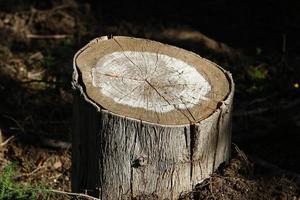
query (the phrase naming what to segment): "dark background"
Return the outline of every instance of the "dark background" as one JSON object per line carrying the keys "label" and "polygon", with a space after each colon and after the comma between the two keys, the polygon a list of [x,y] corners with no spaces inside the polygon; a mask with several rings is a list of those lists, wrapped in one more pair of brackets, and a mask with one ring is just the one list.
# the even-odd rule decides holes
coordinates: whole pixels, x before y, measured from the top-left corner
{"label": "dark background", "polygon": [[[75,52],[93,38],[103,35],[124,35],[154,39],[181,47],[195,52],[215,62],[232,73],[236,84],[233,121],[233,141],[251,160],[263,160],[285,170],[300,174],[300,153],[299,149],[300,139],[300,50],[300,3],[293,1],[237,1],[231,0],[175,1],[134,1],[58,0],[51,1],[27,0],[0,0],[0,128],[4,137],[16,136],[14,142],[7,147],[4,159],[19,162],[20,171],[29,172],[36,168],[38,159],[60,155],[59,159],[70,158],[70,151],[63,155],[60,146],[49,145],[48,140],[53,139],[69,144],[71,140],[72,131],[72,91],[71,87],[72,67],[72,59]],[[210,49],[202,42],[193,37],[185,40],[176,36],[181,31],[206,36],[218,43],[231,47],[231,52],[220,53],[218,49]],[[29,38],[29,34],[48,36],[61,35],[63,39]],[[57,172],[69,176],[70,170],[63,165],[62,170]],[[161,34],[167,30],[173,30],[175,34],[171,37]],[[69,189],[69,181],[59,182],[53,185],[66,184],[65,190]]]}

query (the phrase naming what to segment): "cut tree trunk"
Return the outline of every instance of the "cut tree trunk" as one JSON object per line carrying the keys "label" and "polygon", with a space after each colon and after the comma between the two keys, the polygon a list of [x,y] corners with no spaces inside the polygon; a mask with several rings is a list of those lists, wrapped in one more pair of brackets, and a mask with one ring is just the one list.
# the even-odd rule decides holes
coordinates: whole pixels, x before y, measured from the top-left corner
{"label": "cut tree trunk", "polygon": [[234,84],[230,74],[217,65],[191,52],[179,48],[148,40],[120,36],[111,38],[105,37],[98,38],[89,43],[75,55],[74,60],[73,86],[75,90],[74,99],[74,125],[72,155],[72,190],[76,192],[87,193],[101,199],[125,199],[149,197],[161,199],[176,199],[209,176],[222,162],[227,162],[230,156],[231,136],[231,111],[234,89]]}

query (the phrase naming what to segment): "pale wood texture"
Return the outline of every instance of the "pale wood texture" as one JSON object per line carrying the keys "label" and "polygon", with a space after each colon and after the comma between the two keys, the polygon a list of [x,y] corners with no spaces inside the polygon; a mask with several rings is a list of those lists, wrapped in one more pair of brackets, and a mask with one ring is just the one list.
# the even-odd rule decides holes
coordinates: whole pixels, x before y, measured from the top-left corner
{"label": "pale wood texture", "polygon": [[[79,54],[87,48],[85,47],[75,55],[74,64],[73,86],[75,90],[74,95],[74,125],[72,155],[72,188],[73,192],[87,193],[104,200],[109,199],[129,199],[142,197],[156,197],[160,199],[177,199],[183,194],[208,177],[222,162],[227,162],[230,156],[231,134],[231,113],[234,88],[234,84],[230,74],[215,64],[205,60],[209,65],[213,65],[224,74],[225,79],[218,80],[226,82],[218,84],[229,85],[226,95],[216,103],[214,110],[205,117],[188,123],[176,125],[171,123],[165,124],[150,122],[113,112],[104,108],[86,93],[86,83],[82,78],[83,73],[78,67],[77,59]],[[92,41],[89,45],[97,43],[108,38],[104,37]]]}
{"label": "pale wood texture", "polygon": [[[213,63],[191,52],[172,46],[153,41],[119,36],[111,39],[103,39],[105,40],[96,39],[85,47],[77,54],[75,63],[81,78],[84,84],[86,95],[103,108],[115,113],[151,123],[179,125],[193,123],[206,118],[214,112],[217,107],[218,102],[223,101],[228,94],[230,86],[226,76],[220,68]],[[95,87],[96,82],[100,82],[94,80],[94,75],[99,75],[102,73],[93,73],[97,67],[102,58],[115,52],[126,52],[153,53],[159,56],[158,62],[162,55],[177,59],[182,61],[194,69],[195,72],[188,73],[192,75],[196,73],[200,74],[209,84],[211,88],[205,96],[208,100],[195,103],[192,108],[182,109],[174,109],[169,112],[156,112],[152,110],[134,106],[128,107],[127,103],[119,103],[114,101],[103,92],[103,87]],[[163,101],[171,105],[174,103],[172,99],[176,98],[179,102],[181,99],[175,95],[180,95],[184,89],[180,86],[182,78],[181,72],[163,72],[163,66],[175,62],[164,60],[158,67],[154,67],[156,71],[148,73],[146,71],[152,67],[146,66],[139,66],[129,58],[129,54],[124,54],[123,58],[131,61],[127,63],[133,65],[121,74],[112,73],[110,70],[103,72],[99,79],[107,83],[112,86],[112,90],[120,90],[119,93],[123,93],[122,83],[127,79],[136,79],[141,80],[141,85],[147,87],[153,86],[151,93],[145,95],[153,104]],[[172,77],[170,85],[174,84],[173,91],[164,89],[168,83],[169,77]],[[124,96],[130,96],[135,88],[127,90]],[[182,99],[185,105],[189,104],[191,100]],[[156,98],[152,99],[155,93],[159,93]],[[187,95],[200,92],[196,90]],[[123,69],[125,64],[120,63]],[[187,77],[185,81],[191,81]],[[196,82],[200,78],[194,78]],[[164,73],[165,79],[161,78]],[[116,81],[121,84],[115,85]],[[186,88],[191,86],[193,84],[189,84]],[[115,69],[119,66],[115,64]],[[148,74],[153,74],[149,78]],[[139,103],[138,98],[135,102]],[[146,59],[145,64],[149,61]],[[128,85],[126,81],[124,85]],[[170,68],[174,67],[171,64]],[[114,82],[110,79],[115,79]]]}

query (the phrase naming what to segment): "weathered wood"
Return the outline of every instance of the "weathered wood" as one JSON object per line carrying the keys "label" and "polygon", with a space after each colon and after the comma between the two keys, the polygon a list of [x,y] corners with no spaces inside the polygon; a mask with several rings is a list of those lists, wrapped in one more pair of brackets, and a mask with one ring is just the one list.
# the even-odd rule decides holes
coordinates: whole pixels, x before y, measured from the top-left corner
{"label": "weathered wood", "polygon": [[[113,38],[120,44],[107,43],[107,36],[94,40],[76,54],[74,60],[73,86],[75,90],[74,97],[74,125],[72,155],[72,191],[87,193],[102,199],[128,199],[141,196],[155,196],[161,199],[178,199],[184,192],[189,191],[197,184],[206,178],[222,163],[228,161],[230,155],[231,133],[231,111],[234,89],[234,84],[230,74],[215,64],[187,51],[158,43],[159,52],[150,45],[158,45],[150,41],[123,37]],[[156,78],[141,78],[145,70],[149,70],[145,75],[157,70],[147,66],[134,69],[134,62],[129,77],[128,72],[116,71],[107,71],[103,66],[111,67],[100,58],[109,56],[121,46],[123,51],[129,52],[130,49],[135,52],[155,52],[174,57],[183,61],[191,66],[195,67],[196,71],[188,69],[187,73],[198,73],[203,75],[204,81],[191,83],[203,85],[206,79],[210,85],[200,96],[189,94],[198,99],[193,105],[186,102],[182,103],[169,97],[175,93],[192,92],[185,87],[173,90],[164,90],[165,79],[161,80]],[[131,103],[132,98],[127,98],[126,102],[119,101],[102,91],[108,81],[112,86],[119,83],[115,79],[125,74],[134,81],[142,81],[144,94],[154,96],[161,104],[150,107],[142,102]],[[132,61],[129,53],[125,56],[128,60],[119,63],[118,68]],[[131,82],[125,81],[122,86],[122,91],[126,90],[126,84],[129,88]],[[118,59],[118,55],[112,54],[111,60]],[[134,75],[140,69],[139,80]],[[161,108],[164,100],[168,108]],[[145,53],[150,59],[154,59],[153,55]],[[194,74],[182,79],[195,78]],[[166,63],[157,66],[162,69]],[[111,93],[118,97],[115,93],[111,87]],[[140,94],[132,93],[133,98]],[[134,48],[130,45],[133,40]],[[189,97],[181,97],[185,100]]]}

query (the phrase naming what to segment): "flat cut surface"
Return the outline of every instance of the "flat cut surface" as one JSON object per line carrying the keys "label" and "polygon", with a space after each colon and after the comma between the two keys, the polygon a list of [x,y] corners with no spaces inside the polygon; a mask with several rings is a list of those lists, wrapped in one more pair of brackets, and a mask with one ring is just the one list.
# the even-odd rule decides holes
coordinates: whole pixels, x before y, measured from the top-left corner
{"label": "flat cut surface", "polygon": [[141,108],[160,113],[165,113],[173,110],[190,108],[202,101],[206,101],[209,99],[205,97],[211,89],[211,85],[205,79],[195,68],[180,60],[163,54],[146,52],[122,51],[124,52],[116,52],[107,55],[99,60],[95,68],[92,68],[92,76],[93,86],[98,87],[100,92],[106,96],[112,98],[116,103],[123,104],[136,108]]}
{"label": "flat cut surface", "polygon": [[81,73],[87,96],[93,101],[102,107],[116,114],[141,120],[161,124],[176,125],[187,124],[197,122],[207,117],[215,111],[218,102],[223,100],[229,92],[229,83],[224,73],[217,65],[202,58],[193,53],[179,48],[148,40],[125,37],[114,37],[114,38],[90,43],[76,58],[76,65]]}

